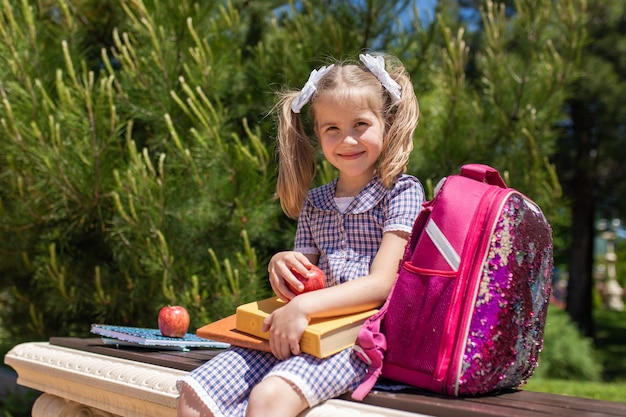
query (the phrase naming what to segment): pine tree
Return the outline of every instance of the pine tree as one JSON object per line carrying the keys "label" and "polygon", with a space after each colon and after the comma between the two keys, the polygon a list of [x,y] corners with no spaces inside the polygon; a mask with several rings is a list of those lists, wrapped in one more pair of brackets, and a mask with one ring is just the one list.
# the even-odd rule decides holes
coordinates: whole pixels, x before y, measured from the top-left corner
{"label": "pine tree", "polygon": [[[554,131],[579,46],[575,0],[520,2],[518,18],[508,18],[500,7],[488,1],[484,11],[485,39],[479,39],[443,7],[433,21],[418,13],[417,2],[351,2],[314,0],[310,2],[154,2],[138,0],[72,3],[43,0],[35,2],[2,0],[0,56],[0,129],[0,275],[4,313],[0,325],[23,338],[86,334],[92,321],[153,326],[159,306],[170,302],[185,305],[193,315],[192,327],[232,313],[236,304],[269,294],[265,266],[274,251],[292,246],[295,223],[285,218],[273,196],[276,169],[273,154],[274,119],[267,116],[282,85],[300,89],[312,68],[327,63],[327,56],[354,60],[363,50],[380,50],[398,55],[412,74],[422,111],[409,171],[430,184],[470,161],[491,164],[507,174],[507,182],[535,198],[553,217],[560,188],[547,159],[554,149]],[[335,174],[322,160],[316,183],[325,182]],[[22,318],[29,317],[27,330]]]}
{"label": "pine tree", "polygon": [[[602,219],[623,218],[626,207],[623,196],[626,191],[624,163],[626,137],[624,133],[625,108],[622,102],[626,73],[626,67],[623,57],[623,47],[625,40],[625,25],[626,5],[622,2],[610,2],[594,0],[589,2],[589,17],[586,21],[589,38],[581,58],[582,76],[575,85],[575,93],[568,101],[572,129],[560,137],[560,147],[565,150],[556,157],[564,187],[572,202],[572,224],[568,238],[573,243],[567,250],[569,273],[567,309],[574,321],[587,336],[594,336],[592,292],[594,288],[593,275],[595,229],[597,220]],[[618,267],[623,285],[624,270]]]}
{"label": "pine tree", "polygon": [[245,28],[234,8],[156,2],[148,6],[140,1],[123,1],[123,21],[110,33],[111,47],[101,49],[99,62],[83,50],[85,30],[80,24],[97,6],[88,1],[69,9],[66,3],[10,4],[3,6],[2,91],[3,103],[2,180],[2,270],[10,272],[2,286],[12,285],[1,324],[16,333],[24,335],[24,317],[29,317],[30,337],[45,337],[52,334],[87,334],[89,322],[104,321],[113,323],[154,326],[159,306],[170,302],[187,306],[197,326],[222,316],[236,304],[268,293],[261,278],[265,271],[252,244],[271,247],[278,209],[272,200],[272,174],[270,152],[257,127],[247,125],[245,118],[231,115],[227,103],[232,92],[248,88],[239,77],[242,66],[237,48],[243,48]]}
{"label": "pine tree", "polygon": [[482,11],[482,31],[474,34],[461,27],[456,33],[441,25],[445,38],[444,48],[441,52],[441,66],[434,69],[432,94],[426,94],[422,99],[425,129],[424,138],[425,151],[421,153],[420,164],[441,174],[455,171],[462,162],[484,162],[492,165],[508,176],[506,182],[531,196],[549,211],[561,194],[559,184],[548,158],[554,151],[556,132],[553,125],[563,117],[562,103],[568,92],[567,87],[576,77],[576,59],[583,41],[580,28],[576,26],[577,13],[564,2],[537,1],[516,3],[518,7],[515,17],[507,20],[504,6],[488,1]]}

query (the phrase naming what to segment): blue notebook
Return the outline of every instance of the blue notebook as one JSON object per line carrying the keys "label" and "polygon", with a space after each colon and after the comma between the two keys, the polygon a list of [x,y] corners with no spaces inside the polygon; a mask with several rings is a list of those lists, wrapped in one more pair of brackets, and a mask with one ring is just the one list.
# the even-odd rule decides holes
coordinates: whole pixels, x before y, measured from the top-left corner
{"label": "blue notebook", "polygon": [[162,335],[159,329],[133,327],[99,324],[92,324],[91,329],[91,333],[102,336],[105,343],[110,344],[155,347],[165,347],[181,349],[200,348],[220,349],[229,348],[229,344],[199,337],[189,332],[184,336],[180,338],[167,337]]}

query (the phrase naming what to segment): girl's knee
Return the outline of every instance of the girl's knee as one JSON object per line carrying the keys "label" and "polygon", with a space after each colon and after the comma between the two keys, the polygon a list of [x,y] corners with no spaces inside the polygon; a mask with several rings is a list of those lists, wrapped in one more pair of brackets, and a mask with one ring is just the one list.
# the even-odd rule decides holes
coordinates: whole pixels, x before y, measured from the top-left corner
{"label": "girl's knee", "polygon": [[[275,382],[273,378],[268,378],[255,386],[250,393],[248,405],[247,409],[250,411],[255,411],[266,410],[275,405],[277,401],[280,401],[280,389]],[[248,415],[254,415],[254,413],[248,413]]]}
{"label": "girl's knee", "polygon": [[283,416],[295,416],[307,408],[308,404],[297,388],[287,381],[279,377],[269,377],[262,381],[253,388],[250,394],[246,415],[249,417],[256,416],[280,415]]}

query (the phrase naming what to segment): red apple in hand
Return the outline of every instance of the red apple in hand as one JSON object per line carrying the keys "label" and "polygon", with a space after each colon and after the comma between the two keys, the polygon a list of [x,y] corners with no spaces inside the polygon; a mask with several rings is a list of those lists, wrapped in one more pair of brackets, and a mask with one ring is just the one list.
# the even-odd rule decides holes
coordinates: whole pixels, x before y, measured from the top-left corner
{"label": "red apple in hand", "polygon": [[314,265],[308,268],[309,270],[308,278],[303,276],[298,272],[294,269],[290,269],[297,279],[304,284],[304,288],[301,292],[287,282],[286,283],[288,288],[295,294],[303,293],[316,290],[321,289],[325,287],[325,274],[321,269]]}
{"label": "red apple in hand", "polygon": [[180,338],[186,334],[190,323],[190,317],[186,309],[181,306],[165,306],[159,311],[158,320],[158,325],[161,332],[164,336]]}

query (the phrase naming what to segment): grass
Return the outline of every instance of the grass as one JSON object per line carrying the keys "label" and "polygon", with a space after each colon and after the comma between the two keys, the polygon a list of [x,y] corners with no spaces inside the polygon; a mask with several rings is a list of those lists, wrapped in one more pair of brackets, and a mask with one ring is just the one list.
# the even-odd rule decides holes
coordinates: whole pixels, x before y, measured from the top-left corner
{"label": "grass", "polygon": [[571,396],[589,398],[609,401],[626,402],[626,383],[610,382],[595,382],[575,381],[559,380],[539,378],[531,378],[523,388],[524,390],[543,392]]}
{"label": "grass", "polygon": [[531,378],[523,388],[527,390],[611,401],[626,402],[626,311],[621,312],[604,310],[597,308],[594,312],[595,335],[594,344],[603,366],[603,382],[560,380],[540,378]]}

